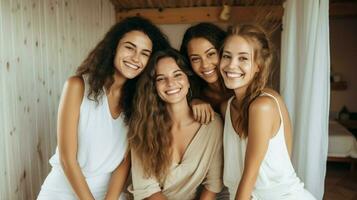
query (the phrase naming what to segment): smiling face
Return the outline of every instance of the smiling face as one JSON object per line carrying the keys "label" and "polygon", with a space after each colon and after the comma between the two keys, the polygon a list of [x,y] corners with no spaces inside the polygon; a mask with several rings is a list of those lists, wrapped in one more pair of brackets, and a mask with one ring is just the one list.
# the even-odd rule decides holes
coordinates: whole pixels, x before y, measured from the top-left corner
{"label": "smiling face", "polygon": [[153,45],[151,41],[147,35],[140,31],[130,31],[124,35],[119,42],[117,48],[114,63],[116,71],[120,73],[124,77],[128,79],[134,78],[142,72],[146,65],[151,54]]}
{"label": "smiling face", "polygon": [[255,63],[253,59],[254,57],[253,52],[253,48],[248,41],[243,38],[239,36],[233,35],[228,38],[225,43],[222,54],[220,65],[220,71],[224,80],[226,87],[230,89],[237,89],[241,90],[241,89],[245,90],[253,79],[255,74],[260,70]]}
{"label": "smiling face", "polygon": [[218,71],[217,67],[219,62],[219,56],[216,48],[207,39],[203,38],[194,38],[188,43],[187,47],[187,51],[188,55],[193,71],[204,80],[208,83],[213,83],[217,81],[218,79]]}
{"label": "smiling face", "polygon": [[156,79],[155,77],[156,85],[156,89],[159,96],[163,101],[167,103],[172,104],[178,103],[184,100],[186,101],[186,97],[190,86],[187,75],[182,71],[174,59],[170,57],[165,57],[160,59],[157,63],[156,68]]}

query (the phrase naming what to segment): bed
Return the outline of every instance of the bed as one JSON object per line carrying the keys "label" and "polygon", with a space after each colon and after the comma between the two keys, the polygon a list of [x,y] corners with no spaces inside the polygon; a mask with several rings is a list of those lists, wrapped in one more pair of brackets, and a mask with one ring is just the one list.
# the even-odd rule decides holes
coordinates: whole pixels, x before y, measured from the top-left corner
{"label": "bed", "polygon": [[353,134],[338,122],[334,120],[330,120],[329,123],[329,133],[328,156],[328,161],[341,162],[350,162],[351,164],[351,170],[354,170],[354,167],[357,160],[357,143],[356,139]]}

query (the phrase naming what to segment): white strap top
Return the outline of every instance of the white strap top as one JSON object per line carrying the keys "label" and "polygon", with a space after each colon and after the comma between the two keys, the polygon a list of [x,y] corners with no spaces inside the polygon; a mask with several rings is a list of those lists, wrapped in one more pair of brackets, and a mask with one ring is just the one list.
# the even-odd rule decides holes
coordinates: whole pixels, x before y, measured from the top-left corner
{"label": "white strap top", "polygon": [[[260,96],[268,96],[274,99],[278,107],[281,124],[276,134],[270,139],[268,148],[265,156],[261,164],[259,172],[253,192],[252,196],[258,199],[281,199],[280,197],[292,191],[292,190],[301,189],[303,186],[296,174],[293,168],[286,145],[285,139],[283,118],[280,106],[278,100],[272,95],[268,93],[264,93]],[[245,156],[248,138],[240,138],[233,128],[232,123],[230,109],[231,102],[234,96],[228,101],[225,117],[224,134],[223,142],[224,148],[224,184],[228,187],[230,194],[230,198],[234,199],[239,183],[243,173]]]}
{"label": "white strap top", "polygon": [[[115,170],[117,166],[121,163],[127,150],[127,127],[124,122],[124,117],[122,113],[117,119],[113,119],[109,109],[108,99],[105,94],[99,99],[99,103],[92,100],[88,99],[87,95],[89,91],[89,86],[86,77],[83,77],[85,85],[85,90],[82,102],[80,108],[80,113],[78,125],[78,146],[77,159],[83,173],[86,178],[105,174],[109,174]],[[58,149],[57,147],[56,152],[50,160],[50,164],[55,168],[60,166]]]}

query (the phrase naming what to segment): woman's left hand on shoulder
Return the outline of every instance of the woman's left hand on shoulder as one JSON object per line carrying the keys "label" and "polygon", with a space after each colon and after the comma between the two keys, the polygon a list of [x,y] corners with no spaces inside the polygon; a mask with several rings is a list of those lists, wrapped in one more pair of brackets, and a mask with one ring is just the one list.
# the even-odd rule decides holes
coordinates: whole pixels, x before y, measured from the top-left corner
{"label": "woman's left hand on shoulder", "polygon": [[215,114],[215,113],[211,105],[208,103],[199,99],[193,99],[191,102],[191,106],[193,111],[194,119],[199,122],[203,124],[207,124],[212,121],[214,120]]}

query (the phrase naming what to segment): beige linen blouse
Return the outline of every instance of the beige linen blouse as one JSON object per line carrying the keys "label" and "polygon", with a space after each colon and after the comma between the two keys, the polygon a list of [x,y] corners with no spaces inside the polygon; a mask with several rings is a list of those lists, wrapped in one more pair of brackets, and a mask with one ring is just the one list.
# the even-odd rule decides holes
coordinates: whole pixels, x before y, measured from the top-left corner
{"label": "beige linen blouse", "polygon": [[140,161],[133,151],[131,152],[132,166],[132,185],[130,185],[128,189],[133,195],[135,200],[147,198],[156,193],[161,191],[169,200],[187,200],[194,199],[196,195],[197,189],[201,184],[208,190],[217,193],[221,191],[223,187],[222,178],[222,138],[223,126],[221,118],[216,114],[215,120],[206,125],[202,125],[188,146],[184,154],[180,164],[174,163],[172,165],[168,176],[162,186],[155,177],[146,178]]}

